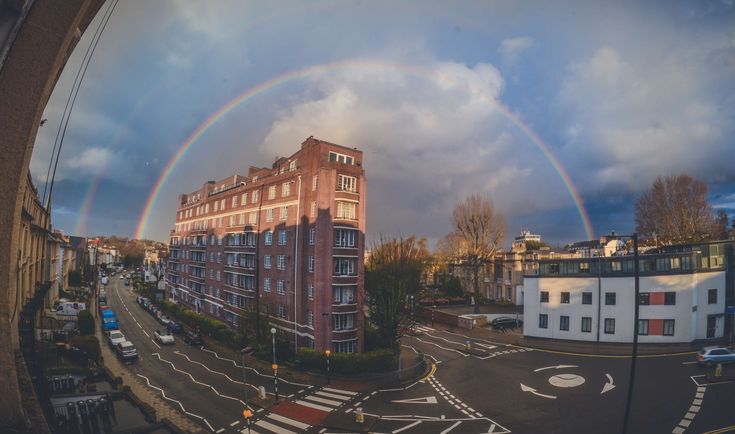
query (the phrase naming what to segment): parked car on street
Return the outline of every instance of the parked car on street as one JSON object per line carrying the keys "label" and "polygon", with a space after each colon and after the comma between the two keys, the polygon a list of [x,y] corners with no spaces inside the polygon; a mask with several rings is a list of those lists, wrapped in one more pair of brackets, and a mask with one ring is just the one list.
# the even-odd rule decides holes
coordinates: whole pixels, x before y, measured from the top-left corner
{"label": "parked car on street", "polygon": [[109,332],[108,337],[108,341],[110,345],[114,347],[118,344],[124,341],[126,341],[126,339],[123,333],[118,330],[114,330]]}
{"label": "parked car on street", "polygon": [[184,340],[187,344],[192,345],[203,345],[203,342],[199,333],[195,331],[188,331],[184,333]]}
{"label": "parked car on street", "polygon": [[164,345],[173,345],[175,341],[173,335],[165,329],[163,330],[156,329],[154,333],[154,339],[160,343]]}
{"label": "parked car on street", "polygon": [[507,316],[504,316],[493,319],[490,323],[493,328],[497,330],[513,329],[518,328],[522,325],[522,320]]}
{"label": "parked car on street", "polygon": [[167,324],[167,328],[171,333],[176,334],[180,334],[184,332],[182,325],[178,322],[174,321],[170,321],[168,325]]}
{"label": "parked car on street", "polygon": [[735,352],[725,347],[710,346],[702,348],[697,355],[697,361],[700,366],[705,365],[703,366],[711,367],[719,363],[730,363],[735,362]]}
{"label": "parked car on street", "polygon": [[124,360],[132,360],[138,358],[138,353],[136,349],[132,343],[128,341],[125,341],[118,343],[116,347],[116,351],[119,357]]}

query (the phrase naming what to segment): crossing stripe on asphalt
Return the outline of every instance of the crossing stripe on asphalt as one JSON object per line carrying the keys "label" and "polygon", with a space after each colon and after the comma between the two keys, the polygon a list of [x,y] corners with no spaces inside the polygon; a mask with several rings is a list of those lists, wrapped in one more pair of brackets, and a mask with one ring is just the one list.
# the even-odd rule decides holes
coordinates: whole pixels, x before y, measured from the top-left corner
{"label": "crossing stripe on asphalt", "polygon": [[311,426],[296,420],[285,417],[274,413],[270,413],[267,417],[274,420],[293,426],[302,430],[308,429]]}
{"label": "crossing stripe on asphalt", "polygon": [[279,426],[270,423],[264,420],[260,420],[255,423],[255,424],[263,428],[276,433],[279,434],[297,434],[296,432],[288,430]]}
{"label": "crossing stripe on asphalt", "polygon": [[334,408],[320,405],[306,401],[302,400],[297,400],[296,403],[309,407],[327,412],[330,412],[334,410]]}
{"label": "crossing stripe on asphalt", "polygon": [[304,399],[316,402],[335,406],[339,406],[342,404],[341,402],[315,396],[305,396]]}
{"label": "crossing stripe on asphalt", "polygon": [[351,399],[351,397],[322,391],[318,391],[314,394],[317,395],[324,396],[329,398],[333,398],[345,401]]}
{"label": "crossing stripe on asphalt", "polygon": [[322,390],[335,393],[339,393],[340,394],[354,396],[358,394],[359,393],[345,390],[337,389],[327,387],[323,387]]}

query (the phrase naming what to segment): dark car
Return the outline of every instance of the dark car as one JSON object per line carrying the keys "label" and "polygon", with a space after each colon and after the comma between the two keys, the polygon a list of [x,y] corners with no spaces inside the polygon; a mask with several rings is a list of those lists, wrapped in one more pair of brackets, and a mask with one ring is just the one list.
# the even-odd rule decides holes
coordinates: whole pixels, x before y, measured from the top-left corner
{"label": "dark car", "polygon": [[192,345],[203,345],[203,342],[201,336],[198,332],[194,331],[187,331],[184,335],[183,339],[187,344]]}
{"label": "dark car", "polygon": [[180,334],[184,332],[183,328],[180,322],[172,321],[167,324],[167,326],[168,330],[173,334]]}
{"label": "dark car", "polygon": [[504,317],[499,317],[492,320],[490,324],[494,329],[498,330],[502,330],[519,328],[522,324],[522,320],[506,316],[502,316]]}

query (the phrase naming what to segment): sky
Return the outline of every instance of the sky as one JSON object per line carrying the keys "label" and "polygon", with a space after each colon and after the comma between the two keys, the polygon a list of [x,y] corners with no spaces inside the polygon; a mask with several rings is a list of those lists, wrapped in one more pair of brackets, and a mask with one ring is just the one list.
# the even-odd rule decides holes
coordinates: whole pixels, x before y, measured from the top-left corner
{"label": "sky", "polygon": [[[471,193],[488,194],[507,221],[507,241],[526,228],[556,245],[588,238],[582,216],[589,215],[593,236],[634,231],[634,202],[656,177],[685,173],[708,182],[712,206],[735,213],[735,6],[732,1],[413,1],[192,1],[165,0],[118,2],[86,72],[68,124],[53,188],[53,225],[69,234],[133,236],[152,190],[176,152],[205,121],[238,96],[253,93],[213,122],[194,142],[165,178],[142,234],[147,238],[165,241],[173,225],[178,194],[198,190],[204,182],[246,172],[249,166],[270,166],[277,156],[291,156],[308,136],[363,150],[367,181],[367,239],[387,235],[419,235],[433,243],[452,230],[449,216],[454,205]],[[48,103],[34,149],[30,172],[42,193],[52,150],[72,83],[107,3],[78,43]]]}

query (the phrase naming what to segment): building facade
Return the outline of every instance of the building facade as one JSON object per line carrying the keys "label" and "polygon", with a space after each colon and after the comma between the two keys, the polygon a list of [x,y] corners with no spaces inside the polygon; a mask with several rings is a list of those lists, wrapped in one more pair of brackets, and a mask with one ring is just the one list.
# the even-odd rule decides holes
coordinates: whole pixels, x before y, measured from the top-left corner
{"label": "building facade", "polygon": [[733,303],[732,265],[732,242],[716,242],[701,245],[674,247],[656,253],[639,255],[639,300],[635,301],[634,282],[634,260],[633,255],[605,257],[543,260],[539,262],[539,272],[534,275],[526,275],[524,281],[524,335],[533,337],[604,342],[633,342],[635,302],[639,302],[639,341],[646,343],[681,343],[722,337],[731,327],[731,318],[725,317],[726,306]]}
{"label": "building facade", "polygon": [[292,340],[294,346],[341,352],[354,352],[363,350],[364,256],[365,207],[366,184],[361,151],[311,138],[302,143],[301,149],[289,157],[277,159],[271,168],[250,167],[248,176],[235,175],[217,182],[207,182],[200,190],[180,196],[174,228],[171,232],[166,274],[166,297],[237,328],[249,312],[257,312]]}

